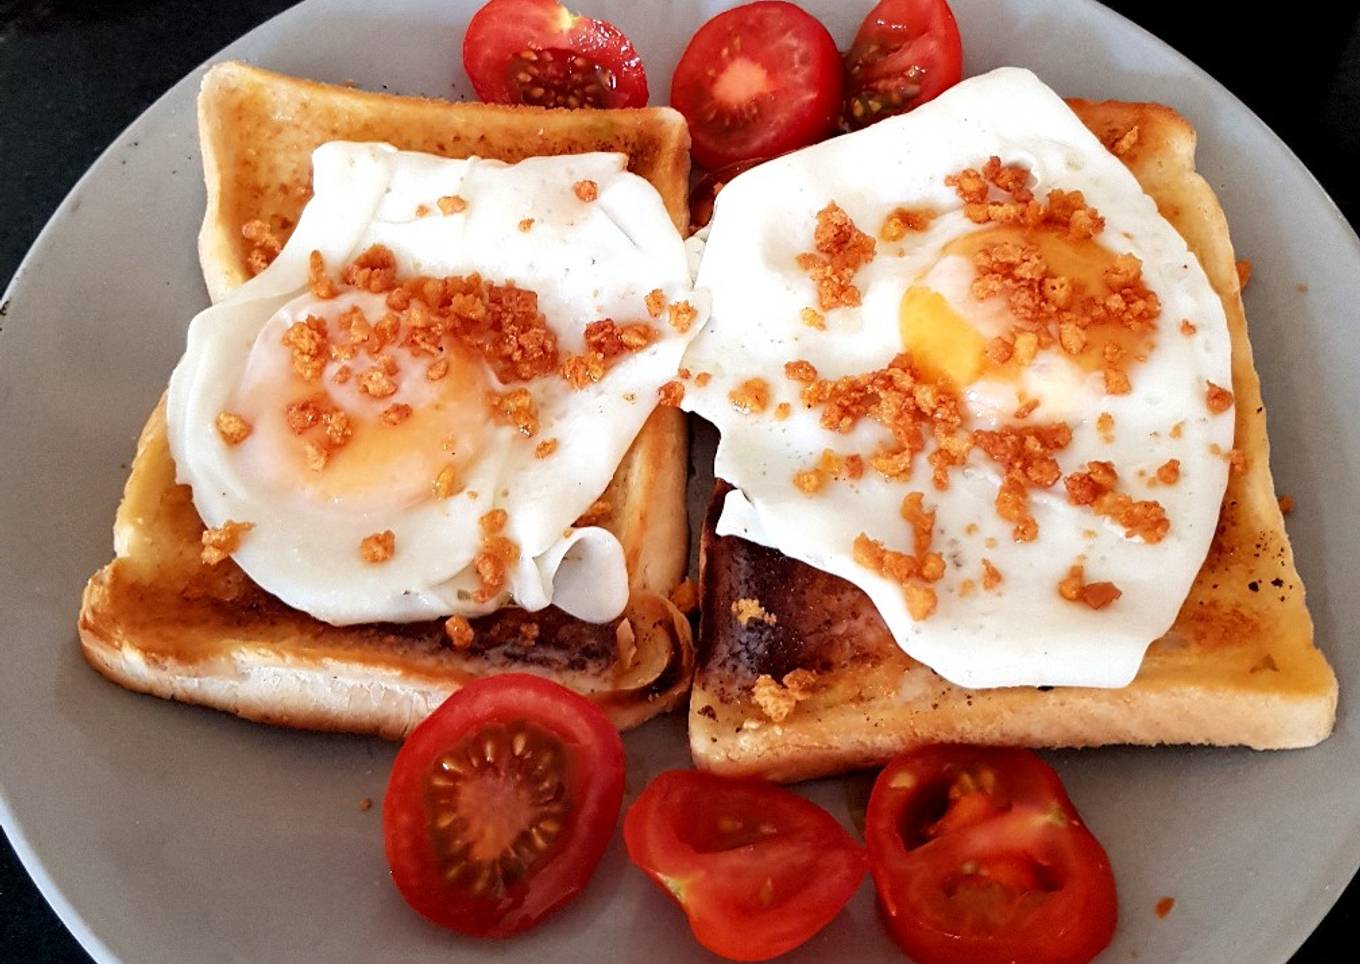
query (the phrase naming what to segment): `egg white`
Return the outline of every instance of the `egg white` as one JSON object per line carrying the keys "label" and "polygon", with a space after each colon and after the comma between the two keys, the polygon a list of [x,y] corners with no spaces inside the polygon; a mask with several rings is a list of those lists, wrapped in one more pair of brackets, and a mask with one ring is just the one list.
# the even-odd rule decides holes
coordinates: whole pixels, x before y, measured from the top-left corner
{"label": "egg white", "polygon": [[[614,535],[594,526],[573,531],[572,524],[600,496],[704,320],[704,303],[694,294],[687,250],[654,187],[626,170],[624,155],[603,153],[531,158],[514,165],[482,159],[453,160],[396,150],[389,145],[332,142],[313,153],[313,194],[287,244],[269,268],[191,322],[185,353],[171,380],[167,408],[169,438],[179,480],[192,486],[195,506],[208,527],[234,520],[254,523],[233,557],[256,583],[290,605],[333,624],[479,615],[512,600],[532,611],[554,603],[582,618],[606,622],[623,610],[629,588],[623,551]],[[253,437],[233,449],[214,431],[214,418],[236,394],[253,356],[287,357],[278,341],[289,322],[371,297],[346,293],[333,301],[318,301],[308,292],[308,255],[319,250],[333,272],[375,243],[394,251],[401,276],[480,274],[489,281],[533,289],[563,354],[581,352],[585,324],[609,316],[620,323],[647,319],[644,296],[659,287],[670,301],[689,300],[701,313],[688,334],[653,321],[660,337],[646,348],[617,360],[602,381],[575,392],[557,375],[524,382],[539,406],[540,430],[529,440],[504,424],[449,424],[453,436],[476,441],[478,456],[460,480],[466,491],[447,500],[416,497],[378,480],[360,499],[325,498],[304,483],[262,472],[259,451],[249,458]],[[496,507],[508,510],[507,536],[520,546],[520,560],[509,573],[509,592],[480,604],[471,599],[479,581],[469,566],[480,547],[479,517]],[[385,564],[366,563],[358,550],[364,536],[390,528],[396,535],[396,553]],[[587,178],[598,184],[599,198],[587,204],[574,195],[572,185]],[[442,217],[436,201],[451,194],[466,199],[466,211]],[[550,457],[535,457],[536,442],[553,438],[559,443]],[[531,231],[518,228],[525,218],[535,219]],[[502,388],[488,368],[490,387]]]}
{"label": "egg white", "polygon": [[[708,386],[689,390],[684,406],[714,423],[721,432],[714,473],[734,484],[717,527],[847,579],[868,593],[903,650],[953,682],[970,687],[1026,685],[1124,686],[1134,677],[1148,644],[1169,629],[1210,544],[1227,478],[1227,465],[1210,447],[1232,448],[1233,415],[1210,415],[1204,402],[1206,381],[1230,386],[1230,342],[1223,309],[1194,255],[1134,179],[1055,94],[1028,71],[1006,68],[963,82],[933,102],[907,114],[764,164],[733,179],[718,197],[697,284],[712,293],[712,319],[683,359],[687,368],[713,374]],[[883,368],[902,348],[898,309],[903,292],[939,265],[945,243],[976,229],[944,178],[994,155],[1032,170],[1039,198],[1051,189],[1080,190],[1107,221],[1099,243],[1142,259],[1144,283],[1162,300],[1155,347],[1147,361],[1131,366],[1132,394],[1105,396],[1100,374],[1079,372],[1057,353],[1036,363],[1020,385],[1044,401],[1029,423],[1064,420],[1073,427],[1073,442],[1056,456],[1065,475],[1096,459],[1116,464],[1121,491],[1162,502],[1172,527],[1161,543],[1147,544],[1085,508],[1068,505],[1064,486],[1028,491],[1040,532],[1036,542],[1017,543],[993,506],[1000,480],[998,467],[976,449],[943,492],[933,489],[923,453],[909,483],[886,481],[869,468],[859,482],[836,481],[811,498],[792,485],[793,473],[812,466],[823,449],[868,455],[887,435],[867,418],[846,435],[826,431],[782,371],[787,360],[806,359],[831,378]],[[817,212],[833,200],[872,236],[896,206],[938,211],[928,230],[878,247],[877,257],[854,276],[863,304],[827,311],[825,332],[800,324],[800,309],[817,304],[813,285],[794,258],[811,247]],[[935,614],[919,623],[910,618],[900,586],[853,562],[852,543],[861,531],[900,551],[911,551],[910,531],[898,513],[904,495],[918,489],[937,511],[934,547],[948,562]],[[965,393],[975,429],[1013,423],[1016,385],[980,381]],[[1113,581],[1124,594],[1099,612],[1061,599],[1055,589],[1077,557],[1084,557],[1088,581]],[[748,378],[763,377],[794,412],[785,421],[739,413],[728,401],[729,390]],[[963,580],[978,581],[986,557],[1005,577],[998,591],[959,595]],[[1171,458],[1180,459],[1180,483],[1149,489],[1139,477]],[[1095,429],[1101,411],[1114,416],[1115,440],[1106,444]],[[985,330],[984,307],[960,306]],[[1192,338],[1176,330],[1183,317],[1198,327]]]}

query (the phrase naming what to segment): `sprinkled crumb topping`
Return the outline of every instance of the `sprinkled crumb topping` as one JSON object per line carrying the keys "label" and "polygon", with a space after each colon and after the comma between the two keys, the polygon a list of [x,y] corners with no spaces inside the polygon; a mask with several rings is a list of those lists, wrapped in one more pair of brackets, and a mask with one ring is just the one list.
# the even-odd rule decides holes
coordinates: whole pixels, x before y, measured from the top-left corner
{"label": "sprinkled crumb topping", "polygon": [[696,386],[702,388],[707,386],[711,380],[712,376],[708,371],[702,371],[695,374],[694,381]]}
{"label": "sprinkled crumb topping", "polygon": [[534,397],[527,389],[519,388],[503,394],[490,392],[489,401],[493,412],[498,419],[516,428],[523,436],[530,437],[536,436],[539,426],[538,408]]}
{"label": "sprinkled crumb topping", "polygon": [[444,624],[444,631],[452,646],[459,650],[466,650],[473,644],[475,633],[469,621],[461,616],[455,615],[449,617]]}
{"label": "sprinkled crumb topping", "polygon": [[243,536],[255,527],[253,523],[227,520],[221,527],[206,528],[201,536],[201,549],[200,558],[204,565],[216,566],[227,558],[239,548]]}
{"label": "sprinkled crumb topping", "polygon": [[798,255],[796,261],[799,268],[807,272],[816,285],[818,296],[818,306],[824,311],[839,307],[860,305],[861,293],[853,282],[854,273],[871,261],[875,253],[875,240],[858,229],[848,215],[833,201],[817,213],[814,235],[814,251]]}
{"label": "sprinkled crumb topping", "polygon": [[893,210],[885,219],[879,231],[879,238],[886,242],[894,242],[902,240],[908,232],[922,232],[928,229],[935,213],[927,209],[911,209],[899,207]]}
{"label": "sprinkled crumb topping", "polygon": [[594,180],[584,179],[573,183],[573,192],[578,199],[587,203],[595,201],[599,195],[598,185]]}
{"label": "sprinkled crumb topping", "polygon": [[1173,485],[1179,480],[1180,474],[1180,462],[1176,459],[1171,459],[1159,466],[1156,472],[1156,478],[1162,485]]}
{"label": "sprinkled crumb topping", "polygon": [[[672,380],[665,383],[658,388],[658,403],[663,406],[670,407],[677,407],[682,403],[685,393],[685,385],[677,380]],[[698,378],[695,384],[699,384]]]}
{"label": "sprinkled crumb topping", "polygon": [[316,298],[323,300],[328,300],[335,297],[337,293],[336,285],[327,273],[324,257],[316,250],[312,250],[309,256],[309,289]]}
{"label": "sprinkled crumb topping", "polygon": [[[1098,515],[1109,518],[1125,529],[1125,537],[1138,536],[1151,545],[1160,542],[1170,529],[1170,523],[1161,504],[1153,500],[1135,500],[1130,496],[1117,490],[1118,476],[1113,464],[1106,461],[1092,461],[1087,463],[1086,471],[1069,473],[1064,481],[1070,505],[1089,506]],[[1179,463],[1175,463],[1178,477]]]}
{"label": "sprinkled crumb topping", "polygon": [[1084,565],[1074,563],[1070,568],[1068,574],[1058,585],[1058,593],[1064,599],[1070,602],[1082,603],[1094,610],[1101,610],[1119,598],[1123,593],[1111,582],[1101,582],[1089,583],[1085,582]]}
{"label": "sprinkled crumb topping", "polygon": [[687,578],[677,585],[669,594],[670,601],[680,612],[687,615],[696,611],[699,606],[699,588],[695,581]]}
{"label": "sprinkled crumb topping", "polygon": [[1111,413],[1107,412],[1101,412],[1097,419],[1096,427],[1101,440],[1107,444],[1112,444],[1115,440],[1115,421]]}
{"label": "sprinkled crumb topping", "polygon": [[544,459],[549,457],[557,450],[559,443],[557,438],[553,437],[541,441],[536,445],[534,454],[537,459]]}
{"label": "sprinkled crumb topping", "polygon": [[749,378],[729,392],[728,398],[733,407],[744,414],[758,414],[763,412],[767,409],[770,399],[770,386],[763,378]]}
{"label": "sprinkled crumb topping", "polygon": [[1188,337],[1197,334],[1197,328],[1189,319],[1183,319],[1180,323],[1179,327],[1180,333]]}
{"label": "sprinkled crumb topping", "polygon": [[239,415],[225,410],[218,413],[215,419],[215,426],[219,435],[226,444],[233,446],[240,444],[251,434],[252,426],[248,421]]}
{"label": "sprinkled crumb topping", "polygon": [[432,491],[435,498],[440,500],[447,499],[458,493],[462,488],[458,480],[456,468],[451,464],[446,464],[438,473],[432,485]]}
{"label": "sprinkled crumb topping", "polygon": [[774,614],[767,612],[756,598],[743,597],[736,600],[732,603],[730,609],[733,616],[743,628],[753,621],[758,621],[770,625],[775,625],[778,619]]}
{"label": "sprinkled crumb topping", "polygon": [[1210,412],[1214,414],[1222,414],[1234,405],[1234,397],[1232,392],[1211,382],[1207,382],[1206,399],[1206,404]]}
{"label": "sprinkled crumb topping", "polygon": [[986,558],[981,559],[982,572],[981,583],[983,589],[988,590],[994,589],[1002,583],[1004,578],[1002,574],[992,562]]}
{"label": "sprinkled crumb topping", "polygon": [[813,308],[807,307],[800,310],[800,321],[806,326],[815,330],[826,330],[826,325],[825,316]]}
{"label": "sprinkled crumb topping", "polygon": [[378,564],[383,563],[391,559],[395,552],[395,533],[391,530],[385,530],[365,537],[360,544],[360,554],[365,561],[371,564]]}
{"label": "sprinkled crumb topping", "polygon": [[456,195],[451,195],[438,198],[436,203],[438,208],[443,215],[450,215],[462,212],[468,207],[467,201],[460,196]]}
{"label": "sprinkled crumb topping", "polygon": [[241,229],[241,234],[252,246],[247,257],[247,262],[252,274],[259,274],[272,263],[282,249],[284,241],[271,225],[265,221],[256,219],[246,222]]}
{"label": "sprinkled crumb topping", "polygon": [[653,319],[659,319],[666,306],[666,297],[664,292],[660,289],[654,289],[645,296],[644,303],[648,315]]}
{"label": "sprinkled crumb topping", "polygon": [[527,233],[531,230],[535,222],[535,218],[524,218],[518,222],[517,227],[520,232]]}
{"label": "sprinkled crumb topping", "polygon": [[1050,488],[1062,475],[1053,453],[1066,447],[1071,441],[1071,429],[1064,423],[1055,423],[1050,425],[1027,427],[1006,427],[993,431],[978,430],[973,433],[973,440],[977,447],[1003,468],[1003,477],[995,503],[998,516],[1005,521],[1013,523],[1012,537],[1019,542],[1033,541],[1038,535],[1038,525],[1030,511],[1028,503],[1028,488]]}
{"label": "sprinkled crumb topping", "polygon": [[760,674],[753,685],[752,698],[765,716],[774,723],[781,723],[796,709],[797,705],[810,697],[815,690],[816,678],[814,672],[804,669],[797,669],[785,675],[781,684],[768,674]]}
{"label": "sprinkled crumb topping", "polygon": [[697,316],[697,310],[687,301],[680,301],[669,304],[667,308],[668,322],[673,329],[682,334],[688,332]]}

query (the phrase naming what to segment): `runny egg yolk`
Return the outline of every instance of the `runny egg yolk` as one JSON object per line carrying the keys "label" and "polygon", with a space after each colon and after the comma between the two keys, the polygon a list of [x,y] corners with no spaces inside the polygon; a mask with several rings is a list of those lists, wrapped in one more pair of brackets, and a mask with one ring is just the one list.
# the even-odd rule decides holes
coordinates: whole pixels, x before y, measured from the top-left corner
{"label": "runny egg yolk", "polygon": [[[1005,332],[982,330],[956,309],[958,303],[923,283],[907,288],[899,304],[899,323],[903,347],[923,375],[961,389],[987,374],[1007,379],[1018,378],[1020,368],[1013,361],[998,365],[989,359],[985,351],[988,340]],[[1072,239],[1051,229],[1027,231],[1019,227],[1005,226],[973,232],[946,245],[942,257],[958,256],[972,265],[975,255],[985,247],[1000,243],[1029,244],[1036,246],[1053,276],[1071,279],[1074,289],[1101,300],[1112,294],[1104,274],[1115,264],[1116,255],[1092,239]],[[1086,327],[1086,345],[1079,353],[1064,356],[1087,371],[1099,371],[1105,364],[1105,346],[1116,345],[1131,362],[1143,359],[1152,346],[1149,337],[1114,323]]]}
{"label": "runny egg yolk", "polygon": [[[377,507],[412,506],[435,496],[435,480],[450,467],[455,493],[485,445],[478,427],[493,423],[488,404],[489,384],[480,360],[458,345],[448,345],[440,358],[447,361],[447,371],[436,381],[425,376],[435,358],[414,355],[396,344],[383,349],[396,363],[396,392],[380,399],[359,390],[359,375],[375,363],[365,352],[346,362],[352,374],[342,382],[335,379],[341,363],[331,361],[320,378],[308,381],[293,371],[276,335],[272,330],[257,340],[231,407],[254,425],[253,433],[233,451],[241,471],[282,490],[304,494],[308,501],[343,505],[358,512]],[[346,414],[351,434],[342,445],[330,445],[323,426],[316,426],[299,433],[288,425],[288,404],[309,399]],[[327,449],[323,466],[317,468],[309,458],[308,443]]]}

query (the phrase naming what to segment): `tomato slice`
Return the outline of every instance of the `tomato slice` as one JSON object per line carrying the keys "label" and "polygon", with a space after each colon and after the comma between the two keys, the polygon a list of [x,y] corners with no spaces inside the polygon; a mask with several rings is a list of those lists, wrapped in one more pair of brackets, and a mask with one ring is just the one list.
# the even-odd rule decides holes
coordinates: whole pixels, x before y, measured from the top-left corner
{"label": "tomato slice", "polygon": [[732,960],[753,961],[769,959],[803,944],[832,920],[858,888],[868,866],[864,850],[827,812],[796,794],[763,781],[731,779],[689,770],[662,773],[642,792],[625,817],[624,834],[630,858],[683,907],[697,940],[708,950]]}
{"label": "tomato slice", "polygon": [[962,46],[957,24],[946,0],[881,0],[866,16],[846,57],[846,99],[844,118],[846,126],[854,130],[895,114],[906,112],[934,98],[960,80],[962,68]]}
{"label": "tomato slice", "polygon": [[867,811],[866,839],[880,904],[895,939],[918,964],[1074,964],[1088,961],[1111,942],[1117,918],[1116,886],[1104,848],[1084,826],[1054,771],[1027,750],[936,745],[907,753],[892,761],[876,780]]}
{"label": "tomato slice", "polygon": [[714,203],[718,194],[733,178],[747,170],[760,164],[769,159],[761,157],[738,162],[705,174],[695,185],[690,193],[690,230],[696,230],[707,224],[711,220]]}
{"label": "tomato slice", "polygon": [[648,84],[641,58],[627,37],[609,22],[576,15],[555,0],[490,0],[470,20],[463,41],[463,64],[478,96],[486,102],[550,107],[591,108],[643,107],[648,101]]}
{"label": "tomato slice", "polygon": [[693,155],[702,166],[714,169],[743,160],[771,156],[815,142],[833,130],[841,101],[842,71],[836,44],[822,24],[794,4],[777,0],[762,0],[719,13],[700,28],[684,51],[672,77],[670,103],[688,119]]}
{"label": "tomato slice", "polygon": [[606,717],[586,699],[548,680],[525,674],[505,674],[473,682],[455,693],[413,731],[396,757],[384,803],[383,819],[387,859],[396,888],[415,910],[435,923],[472,936],[505,937],[528,928],[583,890],[612,836],[622,801],[625,759],[620,736]]}

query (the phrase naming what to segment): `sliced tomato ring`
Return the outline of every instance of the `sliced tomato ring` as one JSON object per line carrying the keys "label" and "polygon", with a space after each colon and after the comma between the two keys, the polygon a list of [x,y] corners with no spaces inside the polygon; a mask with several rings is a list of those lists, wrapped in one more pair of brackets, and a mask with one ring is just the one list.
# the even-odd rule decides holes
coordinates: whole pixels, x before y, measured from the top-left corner
{"label": "sliced tomato ring", "polygon": [[962,73],[962,45],[958,27],[946,0],[882,0],[866,16],[845,59],[846,81],[845,125],[851,129],[861,128],[891,115],[906,112],[934,98],[960,80]]}
{"label": "sliced tomato ring", "polygon": [[473,682],[454,694],[414,730],[396,757],[385,798],[383,816],[386,852],[394,883],[409,904],[429,920],[469,935],[503,937],[524,930],[572,898],[585,886],[612,836],[622,801],[624,754],[618,732],[598,708],[580,696],[548,680],[524,674],[507,674]]}
{"label": "sliced tomato ring", "polygon": [[648,102],[648,84],[641,58],[627,37],[609,22],[576,15],[555,0],[490,0],[470,20],[463,41],[463,64],[479,97],[486,102],[554,107],[642,107]]}
{"label": "sliced tomato ring", "polygon": [[1103,847],[1083,825],[1055,773],[1035,755],[1025,750],[940,746],[909,752],[890,763],[877,780],[866,815],[866,839],[880,904],[895,939],[918,964],[1078,964],[1089,960],[1111,941],[1117,917],[1115,882]]}
{"label": "sliced tomato ring", "polygon": [[768,157],[813,143],[833,130],[841,102],[842,68],[835,42],[822,24],[798,7],[783,0],[760,0],[722,12],[704,24],[694,35],[676,67],[671,83],[670,102],[688,120],[694,158],[709,170],[753,158]]}
{"label": "sliced tomato ring", "polygon": [[766,960],[800,946],[829,923],[859,887],[867,866],[864,850],[828,813],[800,796],[764,781],[729,779],[695,771],[671,771],[658,776],[635,801],[625,818],[624,835],[630,858],[685,910],[696,939],[712,952],[733,960]]}

